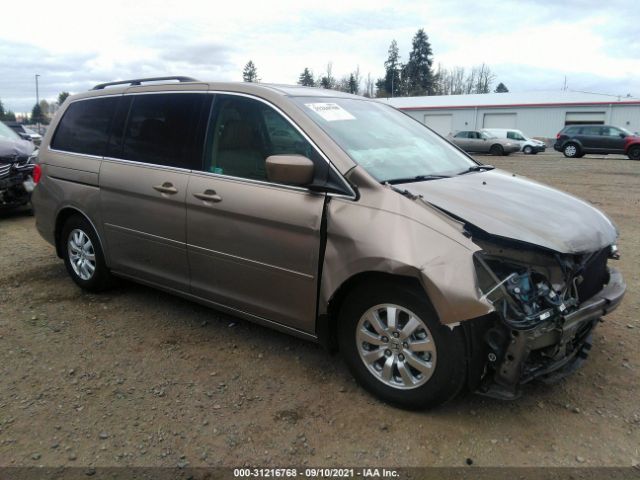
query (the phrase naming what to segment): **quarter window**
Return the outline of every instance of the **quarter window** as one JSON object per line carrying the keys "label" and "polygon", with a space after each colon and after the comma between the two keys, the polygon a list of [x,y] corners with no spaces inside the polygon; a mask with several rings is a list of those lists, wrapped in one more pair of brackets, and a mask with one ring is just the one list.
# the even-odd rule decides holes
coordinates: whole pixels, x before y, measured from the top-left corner
{"label": "quarter window", "polygon": [[67,109],[62,118],[52,140],[51,147],[56,150],[100,156],[104,155],[109,133],[110,124],[119,97],[108,97],[73,102]]}
{"label": "quarter window", "polygon": [[460,132],[455,135],[455,138],[469,138],[469,133],[471,132],[464,131],[462,132]]}
{"label": "quarter window", "polygon": [[198,117],[203,101],[204,95],[198,94],[180,93],[178,94],[153,94],[141,95],[134,97],[125,131],[121,155],[123,159],[168,166],[191,169],[200,168],[201,160],[197,152],[196,144]]}
{"label": "quarter window", "polygon": [[267,180],[265,161],[270,155],[289,154],[298,154],[314,160],[317,169],[319,164],[314,149],[294,127],[276,111],[264,103],[246,97],[221,95],[216,98],[213,115],[210,123],[205,154],[205,169],[210,172],[256,180]]}

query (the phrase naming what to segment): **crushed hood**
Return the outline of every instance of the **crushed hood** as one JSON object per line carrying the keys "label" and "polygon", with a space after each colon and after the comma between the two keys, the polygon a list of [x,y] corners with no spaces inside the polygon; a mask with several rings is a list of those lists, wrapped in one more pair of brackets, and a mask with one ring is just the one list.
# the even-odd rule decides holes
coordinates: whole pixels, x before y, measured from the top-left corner
{"label": "crushed hood", "polygon": [[424,198],[427,202],[489,234],[541,246],[561,253],[574,254],[598,250],[616,242],[617,230],[607,216],[587,202],[552,188],[501,170],[496,170],[474,173],[436,180],[409,183],[398,186]]}
{"label": "crushed hood", "polygon": [[19,139],[14,140],[5,138],[0,138],[0,159],[5,158],[22,157],[31,155],[35,149],[35,146],[30,141]]}

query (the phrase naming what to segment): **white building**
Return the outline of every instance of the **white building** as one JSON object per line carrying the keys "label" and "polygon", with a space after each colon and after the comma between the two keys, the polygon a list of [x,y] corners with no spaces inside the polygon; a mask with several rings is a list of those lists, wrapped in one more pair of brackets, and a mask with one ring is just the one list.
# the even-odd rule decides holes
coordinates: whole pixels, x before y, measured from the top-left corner
{"label": "white building", "polygon": [[555,92],[503,93],[414,97],[400,97],[385,99],[391,104],[407,113],[443,135],[463,130],[471,130],[485,128],[514,128],[522,131],[529,136],[541,138],[555,138],[556,134],[567,124],[605,124],[623,127],[632,132],[640,132],[640,100],[636,98],[623,97],[567,91]]}

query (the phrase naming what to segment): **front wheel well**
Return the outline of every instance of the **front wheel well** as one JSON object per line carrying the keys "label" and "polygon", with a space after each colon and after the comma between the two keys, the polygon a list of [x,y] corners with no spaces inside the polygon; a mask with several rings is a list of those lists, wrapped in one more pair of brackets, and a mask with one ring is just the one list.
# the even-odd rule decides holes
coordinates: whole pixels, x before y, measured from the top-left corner
{"label": "front wheel well", "polygon": [[75,215],[85,218],[93,227],[93,224],[89,218],[83,213],[79,210],[75,208],[71,207],[66,207],[59,211],[56,220],[54,234],[54,239],[55,243],[56,253],[59,258],[63,258],[63,253],[62,246],[60,241],[60,237],[62,233],[64,226],[68,219]]}
{"label": "front wheel well", "polygon": [[356,274],[344,281],[331,297],[328,304],[327,314],[321,315],[318,319],[317,333],[320,343],[332,352],[338,351],[337,326],[337,321],[340,310],[347,295],[355,289],[365,284],[374,283],[386,283],[390,282],[399,283],[411,289],[418,289],[424,293],[425,298],[427,294],[418,279],[414,277],[392,274],[383,272],[369,271]]}

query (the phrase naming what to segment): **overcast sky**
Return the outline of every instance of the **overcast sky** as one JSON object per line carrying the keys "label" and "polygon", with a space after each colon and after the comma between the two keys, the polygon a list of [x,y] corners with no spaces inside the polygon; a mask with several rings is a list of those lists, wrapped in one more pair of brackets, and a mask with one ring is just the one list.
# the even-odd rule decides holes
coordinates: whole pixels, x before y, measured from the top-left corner
{"label": "overcast sky", "polygon": [[640,41],[637,0],[486,0],[469,2],[439,0],[324,0],[317,2],[278,0],[247,1],[183,0],[179,1],[113,0],[98,3],[86,0],[39,0],[27,2],[3,2],[0,35],[0,98],[6,107],[18,112],[29,111],[35,102],[35,73],[40,75],[40,98],[55,99],[60,91],[80,92],[100,82],[147,76],[188,75],[204,80],[240,80],[244,64],[252,58],[263,82],[295,83],[305,66],[317,75],[324,72],[328,61],[333,63],[333,75],[339,78],[359,66],[363,76],[381,77],[390,42],[396,38],[403,61],[407,59],[414,33],[424,27],[434,50],[434,65],[469,67],[484,62],[511,91],[560,90],[567,75],[569,89],[640,96]]}

